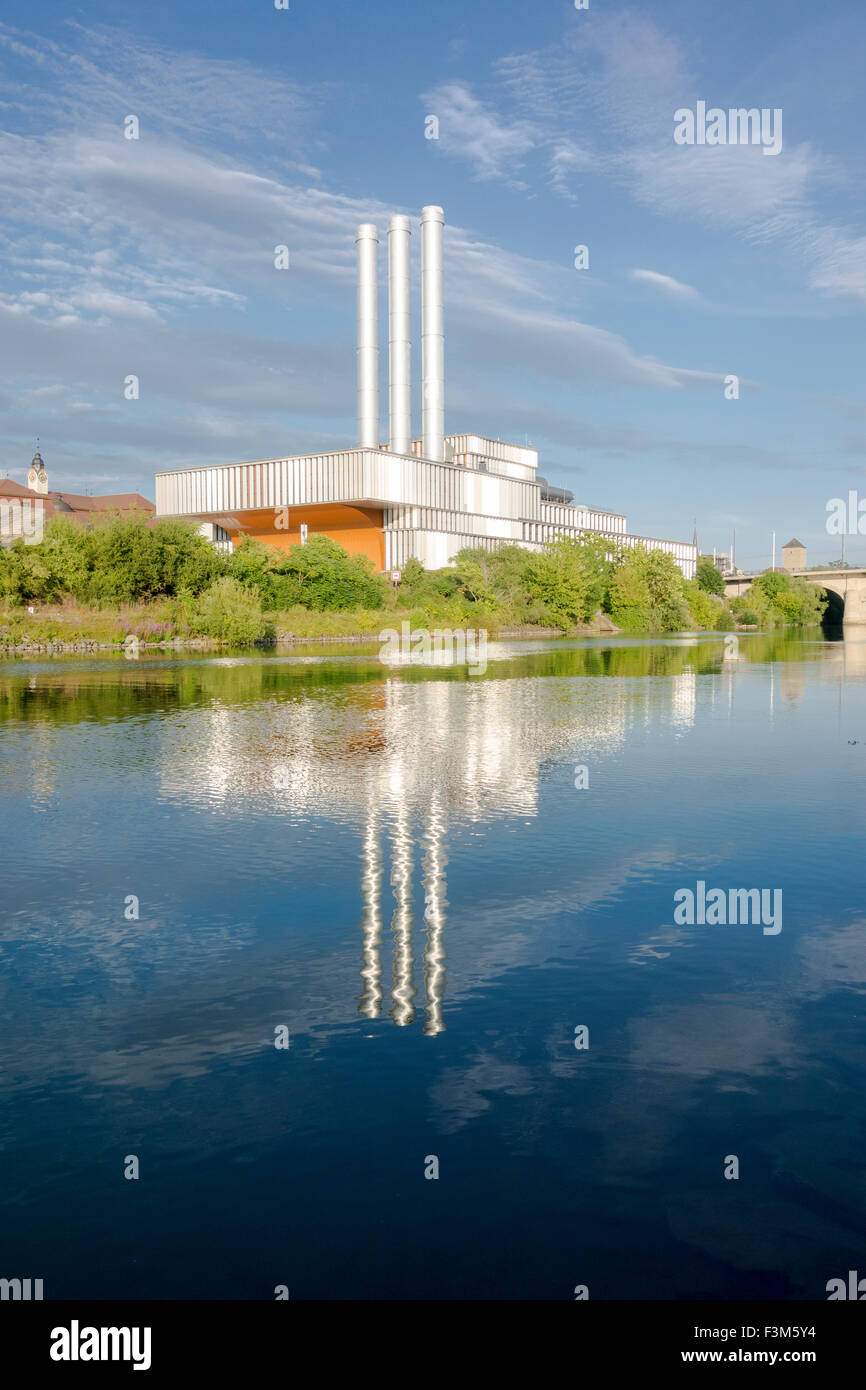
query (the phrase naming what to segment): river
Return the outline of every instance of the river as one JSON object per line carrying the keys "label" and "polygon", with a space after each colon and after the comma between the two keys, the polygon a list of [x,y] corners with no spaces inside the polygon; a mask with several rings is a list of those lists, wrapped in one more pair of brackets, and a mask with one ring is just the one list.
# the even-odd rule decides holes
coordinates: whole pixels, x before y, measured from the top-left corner
{"label": "river", "polygon": [[[866,1168],[863,1163],[866,919],[863,892],[866,640],[829,640],[816,633],[740,636],[736,660],[726,659],[723,636],[491,643],[484,674],[437,666],[384,668],[372,647],[180,657],[46,658],[0,664],[3,881],[0,1004],[0,1276],[43,1278],[46,1298],[275,1298],[507,1298],[598,1299],[825,1298],[826,1281],[866,1267]],[[711,888],[780,891],[779,926],[675,921],[676,893]]]}

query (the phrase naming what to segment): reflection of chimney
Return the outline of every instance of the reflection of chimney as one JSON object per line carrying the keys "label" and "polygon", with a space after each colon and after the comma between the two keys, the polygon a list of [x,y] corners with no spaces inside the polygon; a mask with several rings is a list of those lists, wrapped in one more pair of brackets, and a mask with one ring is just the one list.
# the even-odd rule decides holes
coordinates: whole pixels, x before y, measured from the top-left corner
{"label": "reflection of chimney", "polygon": [[357,260],[357,303],[358,325],[357,348],[357,385],[358,441],[360,447],[379,449],[378,350],[378,278],[377,274],[378,234],[374,224],[362,224],[356,230]]}
{"label": "reflection of chimney", "polygon": [[427,851],[424,862],[424,873],[426,940],[424,955],[424,969],[427,1001],[424,1035],[433,1036],[445,1030],[442,1012],[445,985],[445,959],[444,936],[446,900],[445,893],[445,866],[448,860],[444,850],[445,818],[440,806],[438,795],[434,793],[430,803],[425,839]]}
{"label": "reflection of chimney", "polygon": [[362,961],[361,976],[365,986],[358,1006],[358,1012],[369,1018],[379,1018],[383,996],[382,985],[381,945],[382,941],[381,890],[382,867],[379,840],[378,820],[372,804],[368,810],[363,852],[362,888],[364,907],[362,922]]}
{"label": "reflection of chimney", "polygon": [[395,214],[388,224],[389,352],[390,387],[389,392],[390,427],[390,452],[405,454],[410,452],[411,414],[410,243],[411,227],[410,218]]}
{"label": "reflection of chimney", "polygon": [[397,805],[393,835],[392,871],[391,878],[396,904],[392,920],[393,944],[392,974],[393,978],[391,1018],[399,1026],[408,1026],[415,1017],[414,1002],[415,991],[413,981],[414,965],[412,951],[412,840],[405,805]]}
{"label": "reflection of chimney", "polygon": [[422,319],[422,384],[423,392],[422,413],[423,457],[437,461],[444,460],[444,335],[443,312],[443,240],[444,212],[440,206],[426,206],[421,213]]}

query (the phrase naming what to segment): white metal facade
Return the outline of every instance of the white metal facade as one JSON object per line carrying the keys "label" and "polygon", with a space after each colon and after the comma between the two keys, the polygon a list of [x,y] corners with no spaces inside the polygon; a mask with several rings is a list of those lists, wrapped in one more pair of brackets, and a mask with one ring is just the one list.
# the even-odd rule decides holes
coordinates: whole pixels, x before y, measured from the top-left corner
{"label": "white metal facade", "polygon": [[396,454],[384,449],[363,448],[255,462],[173,470],[156,474],[156,515],[186,517],[243,531],[244,513],[329,504],[342,504],[382,509],[386,569],[400,568],[413,556],[428,568],[442,567],[464,546],[514,543],[536,549],[557,535],[602,534],[621,544],[643,543],[672,555],[688,578],[694,575],[697,559],[694,544],[628,535],[626,516],[581,506],[542,501],[542,485],[535,481],[538,455],[534,450],[475,435],[455,435],[445,439],[446,462],[435,462],[413,454]]}

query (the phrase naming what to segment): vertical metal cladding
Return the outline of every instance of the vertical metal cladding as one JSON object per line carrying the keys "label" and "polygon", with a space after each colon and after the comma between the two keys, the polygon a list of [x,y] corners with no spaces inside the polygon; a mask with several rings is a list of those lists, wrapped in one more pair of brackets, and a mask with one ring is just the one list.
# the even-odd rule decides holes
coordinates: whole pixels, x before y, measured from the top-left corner
{"label": "vertical metal cladding", "polygon": [[375,224],[361,224],[356,230],[357,262],[357,306],[358,310],[357,377],[358,444],[362,447],[379,448],[378,345],[378,234]]}
{"label": "vertical metal cladding", "polygon": [[408,216],[394,215],[388,223],[389,350],[389,375],[390,449],[392,453],[409,454],[411,438],[411,335],[410,312],[410,246],[411,224]]}
{"label": "vertical metal cladding", "polygon": [[422,319],[422,419],[423,457],[437,461],[444,461],[444,332],[443,309],[443,242],[444,212],[440,206],[426,206],[421,213]]}

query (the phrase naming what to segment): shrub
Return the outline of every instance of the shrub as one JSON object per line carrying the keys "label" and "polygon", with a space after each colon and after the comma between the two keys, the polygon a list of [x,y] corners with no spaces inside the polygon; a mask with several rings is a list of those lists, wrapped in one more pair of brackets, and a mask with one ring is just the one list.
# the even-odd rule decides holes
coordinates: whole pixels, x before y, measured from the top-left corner
{"label": "shrub", "polygon": [[186,524],[169,520],[158,521],[151,526],[141,515],[115,520],[92,531],[91,571],[87,580],[85,597],[100,603],[131,602],[163,595],[173,595],[183,589],[199,594],[216,578],[222,567],[221,559],[207,541]]}
{"label": "shrub", "polygon": [[223,576],[200,596],[193,614],[192,627],[197,633],[239,644],[258,640],[269,634],[269,625],[263,616],[260,597],[254,590],[246,588],[231,576]]}
{"label": "shrub", "polygon": [[321,534],[313,534],[304,545],[294,545],[273,564],[273,603],[282,609],[297,604],[321,611],[361,608],[376,609],[385,607],[389,587],[384,577],[376,573],[370,559],[360,555],[351,555],[335,541]]}
{"label": "shrub", "polygon": [[718,601],[710,597],[709,592],[702,587],[698,578],[686,582],[685,586],[686,598],[693,623],[700,629],[715,629],[723,608]]}

